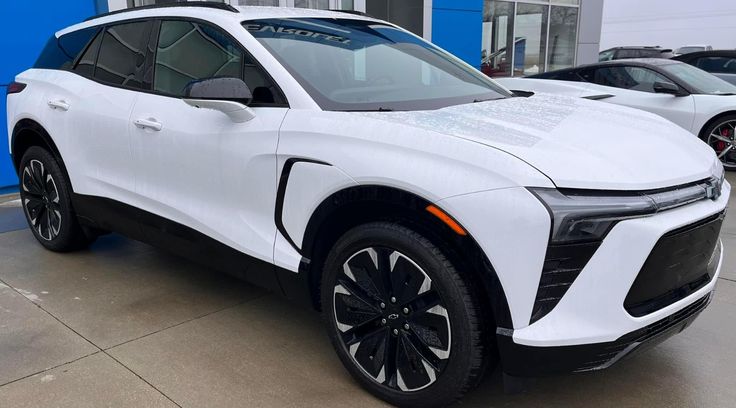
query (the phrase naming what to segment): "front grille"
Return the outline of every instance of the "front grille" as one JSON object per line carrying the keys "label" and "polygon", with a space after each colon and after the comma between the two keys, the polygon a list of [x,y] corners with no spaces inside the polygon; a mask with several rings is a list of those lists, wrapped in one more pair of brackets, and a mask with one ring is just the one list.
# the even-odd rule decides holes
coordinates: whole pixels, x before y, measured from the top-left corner
{"label": "front grille", "polygon": [[641,269],[624,302],[624,307],[632,316],[641,317],[674,303],[690,295],[710,282],[715,272],[720,255],[719,235],[724,215],[721,213],[666,234],[658,242]]}
{"label": "front grille", "polygon": [[604,369],[612,365],[625,356],[630,356],[660,343],[672,335],[676,334],[685,329],[710,303],[713,293],[711,292],[685,308],[673,314],[643,328],[628,334],[615,341],[604,346],[600,353],[575,371],[581,372]]}

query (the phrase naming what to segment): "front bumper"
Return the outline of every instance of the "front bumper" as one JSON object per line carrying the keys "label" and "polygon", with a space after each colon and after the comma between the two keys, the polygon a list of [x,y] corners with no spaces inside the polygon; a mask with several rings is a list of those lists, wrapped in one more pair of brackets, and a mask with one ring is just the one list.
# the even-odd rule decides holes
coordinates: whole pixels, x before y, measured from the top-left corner
{"label": "front bumper", "polygon": [[717,257],[715,271],[706,284],[699,286],[677,300],[638,315],[625,309],[626,299],[640,272],[660,240],[667,234],[723,213],[727,205],[731,189],[729,183],[724,183],[721,196],[714,200],[704,200],[646,217],[621,221],[611,230],[556,306],[545,316],[530,324],[546,253],[550,228],[548,213],[535,197],[515,189],[487,192],[444,200],[446,209],[452,211],[484,250],[494,268],[507,300],[510,322],[499,322],[498,340],[504,371],[512,375],[542,375],[548,373],[593,370],[607,367],[634,351],[656,343],[684,328],[705,308],[716,285],[723,259],[722,246],[718,243],[721,253]]}
{"label": "front bumper", "polygon": [[510,375],[522,377],[538,376],[562,373],[594,371],[604,369],[625,358],[652,347],[687,328],[708,305],[714,293],[710,292],[683,309],[654,323],[627,334],[614,341],[602,343],[551,347],[536,347],[517,344],[512,338],[502,331],[498,332],[498,342],[499,352],[503,356],[504,372]]}

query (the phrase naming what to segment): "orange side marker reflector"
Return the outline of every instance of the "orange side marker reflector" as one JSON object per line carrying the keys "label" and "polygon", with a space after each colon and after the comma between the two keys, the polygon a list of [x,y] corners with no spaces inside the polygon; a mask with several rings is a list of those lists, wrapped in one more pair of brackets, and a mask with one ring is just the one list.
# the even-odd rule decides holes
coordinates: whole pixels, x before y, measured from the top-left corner
{"label": "orange side marker reflector", "polygon": [[454,219],[437,207],[433,205],[426,206],[427,211],[439,219],[448,226],[456,233],[462,236],[466,236],[467,233]]}

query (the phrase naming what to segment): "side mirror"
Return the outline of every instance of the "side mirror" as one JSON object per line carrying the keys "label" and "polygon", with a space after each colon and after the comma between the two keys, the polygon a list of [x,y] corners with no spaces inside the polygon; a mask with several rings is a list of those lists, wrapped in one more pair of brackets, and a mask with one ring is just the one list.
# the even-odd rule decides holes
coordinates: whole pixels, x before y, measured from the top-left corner
{"label": "side mirror", "polygon": [[247,106],[253,99],[252,92],[244,81],[238,78],[220,77],[222,78],[210,78],[198,81],[194,81],[187,85],[184,91],[184,102],[197,108],[201,108],[217,110],[229,116],[232,121],[238,123],[242,123],[251,120],[256,116],[254,111]]}
{"label": "side mirror", "polygon": [[675,84],[667,82],[654,82],[653,88],[655,93],[668,94],[675,96],[687,96],[688,94]]}

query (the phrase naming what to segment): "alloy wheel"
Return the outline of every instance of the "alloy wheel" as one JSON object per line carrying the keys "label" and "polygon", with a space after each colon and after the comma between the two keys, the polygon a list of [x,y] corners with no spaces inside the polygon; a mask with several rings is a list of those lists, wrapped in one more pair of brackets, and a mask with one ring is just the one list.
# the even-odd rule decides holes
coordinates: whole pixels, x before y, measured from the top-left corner
{"label": "alloy wheel", "polygon": [[34,159],[28,162],[22,172],[22,196],[24,209],[33,228],[41,238],[47,241],[51,241],[58,236],[61,229],[61,209],[58,189],[55,181],[42,162]]}
{"label": "alloy wheel", "polygon": [[358,251],[347,260],[338,274],[333,293],[334,301],[334,318],[339,332],[338,337],[354,362],[362,372],[378,383],[395,390],[405,392],[417,391],[432,385],[447,366],[451,348],[451,330],[449,316],[440,294],[432,285],[432,281],[422,268],[404,254],[386,247],[372,247]]}
{"label": "alloy wheel", "polygon": [[708,136],[706,141],[715,151],[718,157],[726,168],[736,168],[736,120],[729,120],[731,121],[726,121],[714,127],[712,132]]}

